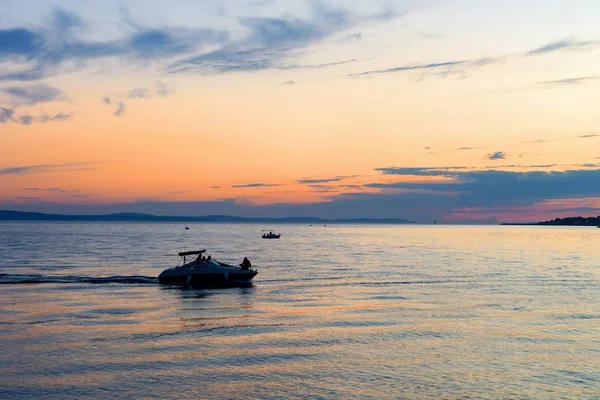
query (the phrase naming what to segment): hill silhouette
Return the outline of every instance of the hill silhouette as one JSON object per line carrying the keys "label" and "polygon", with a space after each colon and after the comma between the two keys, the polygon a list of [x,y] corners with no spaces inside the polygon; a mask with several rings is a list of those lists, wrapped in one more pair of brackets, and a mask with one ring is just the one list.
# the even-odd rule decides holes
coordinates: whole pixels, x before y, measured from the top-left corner
{"label": "hill silhouette", "polygon": [[224,223],[312,223],[317,224],[321,223],[326,224],[332,223],[353,224],[414,224],[415,222],[403,219],[377,219],[365,218],[343,219],[325,219],[313,217],[259,218],[251,218],[222,215],[193,216],[189,217],[175,216],[158,216],[149,214],[135,213],[121,213],[98,215],[77,215],[51,214],[5,210],[0,210],[0,220],[5,221],[51,221],[94,222],[201,222]]}

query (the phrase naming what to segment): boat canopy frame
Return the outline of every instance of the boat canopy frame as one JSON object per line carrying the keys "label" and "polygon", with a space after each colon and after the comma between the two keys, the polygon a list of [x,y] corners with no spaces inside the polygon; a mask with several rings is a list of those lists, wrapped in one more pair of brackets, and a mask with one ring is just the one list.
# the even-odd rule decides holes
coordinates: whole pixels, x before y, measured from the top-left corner
{"label": "boat canopy frame", "polygon": [[177,254],[181,257],[183,257],[193,255],[197,255],[202,254],[206,252],[206,249],[204,249],[202,250],[193,251],[181,252]]}

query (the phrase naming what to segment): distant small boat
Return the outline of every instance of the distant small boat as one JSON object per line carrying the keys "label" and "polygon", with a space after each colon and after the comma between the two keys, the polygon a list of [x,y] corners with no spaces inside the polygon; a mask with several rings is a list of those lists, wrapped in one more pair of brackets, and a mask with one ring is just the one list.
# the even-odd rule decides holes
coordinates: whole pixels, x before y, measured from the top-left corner
{"label": "distant small boat", "polygon": [[188,228],[186,225],[185,230],[189,230],[189,226]]}
{"label": "distant small boat", "polygon": [[262,238],[265,239],[279,239],[281,236],[281,234],[273,233],[275,232],[271,231],[263,230]]}

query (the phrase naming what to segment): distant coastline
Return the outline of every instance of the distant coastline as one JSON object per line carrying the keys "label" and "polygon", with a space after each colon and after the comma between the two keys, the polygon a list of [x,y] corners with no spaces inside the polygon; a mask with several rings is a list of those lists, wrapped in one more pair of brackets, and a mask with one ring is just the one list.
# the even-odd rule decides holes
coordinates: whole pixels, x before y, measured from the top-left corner
{"label": "distant coastline", "polygon": [[530,223],[504,223],[501,225],[525,225],[548,226],[590,226],[595,227],[600,226],[600,216],[596,217],[586,217],[576,216],[578,217],[557,218],[553,220],[540,222]]}
{"label": "distant coastline", "polygon": [[267,224],[296,223],[323,224],[415,224],[415,222],[403,219],[377,219],[365,218],[343,219],[324,219],[313,217],[262,218],[252,218],[238,217],[223,215],[213,215],[188,217],[174,216],[158,216],[149,214],[135,213],[121,213],[98,215],[77,215],[51,214],[5,210],[0,210],[0,221],[46,221],[69,222],[182,222],[231,223],[263,223]]}

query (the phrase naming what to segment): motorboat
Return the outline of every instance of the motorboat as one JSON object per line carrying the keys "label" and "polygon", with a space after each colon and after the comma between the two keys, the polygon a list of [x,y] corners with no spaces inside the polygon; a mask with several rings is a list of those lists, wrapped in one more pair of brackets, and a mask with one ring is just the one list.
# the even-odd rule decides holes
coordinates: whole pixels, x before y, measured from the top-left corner
{"label": "motorboat", "polygon": [[281,234],[278,234],[272,231],[264,230],[263,229],[262,238],[265,239],[279,239],[281,236]]}
{"label": "motorboat", "polygon": [[[233,286],[247,284],[257,275],[258,270],[252,267],[250,262],[247,258],[238,266],[233,266],[217,260],[206,254],[206,249],[202,250],[181,252],[177,254],[182,258],[182,264],[178,266],[164,270],[158,277],[159,283],[172,284],[185,284],[193,286],[201,286],[205,287],[220,286]],[[193,258],[193,260],[188,262],[188,258]]]}

